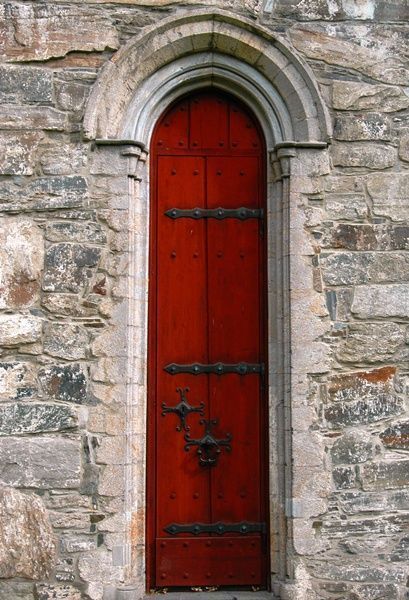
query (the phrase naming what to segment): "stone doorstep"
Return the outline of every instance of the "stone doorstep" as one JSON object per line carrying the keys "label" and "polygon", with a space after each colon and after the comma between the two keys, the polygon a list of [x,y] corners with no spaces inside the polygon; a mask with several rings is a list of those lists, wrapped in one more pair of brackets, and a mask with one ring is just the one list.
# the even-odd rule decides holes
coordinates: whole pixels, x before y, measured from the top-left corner
{"label": "stone doorstep", "polygon": [[241,592],[227,591],[223,592],[174,592],[163,594],[156,594],[146,595],[143,600],[161,599],[164,600],[277,600],[275,596],[268,592],[257,592],[245,591]]}

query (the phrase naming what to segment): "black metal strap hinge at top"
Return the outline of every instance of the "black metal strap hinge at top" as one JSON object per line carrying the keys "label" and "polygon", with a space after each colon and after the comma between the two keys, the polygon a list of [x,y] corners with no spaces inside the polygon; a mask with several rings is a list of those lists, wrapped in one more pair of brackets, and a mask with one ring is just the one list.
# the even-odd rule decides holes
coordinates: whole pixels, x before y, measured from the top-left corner
{"label": "black metal strap hinge at top", "polygon": [[229,209],[221,207],[210,209],[196,207],[192,209],[186,209],[172,208],[163,213],[171,219],[184,218],[198,219],[211,218],[222,220],[228,218],[233,218],[241,220],[254,219],[261,219],[264,217],[264,213],[263,209],[254,209],[245,207],[241,207],[234,209]]}
{"label": "black metal strap hinge at top", "polygon": [[182,373],[187,373],[195,375],[206,374],[214,374],[221,375],[231,373],[235,373],[240,375],[257,374],[264,374],[264,363],[257,364],[242,362],[233,364],[219,363],[207,364],[198,363],[186,364],[181,364],[171,363],[165,366],[164,369],[169,374],[174,375]]}
{"label": "black metal strap hinge at top", "polygon": [[198,535],[204,533],[214,533],[220,535],[227,533],[239,533],[243,534],[260,533],[265,534],[266,530],[266,525],[264,522],[256,523],[243,521],[236,523],[225,523],[219,522],[206,524],[196,523],[184,524],[174,523],[167,525],[164,529],[165,532],[171,535],[175,535],[185,533],[190,533],[194,535]]}

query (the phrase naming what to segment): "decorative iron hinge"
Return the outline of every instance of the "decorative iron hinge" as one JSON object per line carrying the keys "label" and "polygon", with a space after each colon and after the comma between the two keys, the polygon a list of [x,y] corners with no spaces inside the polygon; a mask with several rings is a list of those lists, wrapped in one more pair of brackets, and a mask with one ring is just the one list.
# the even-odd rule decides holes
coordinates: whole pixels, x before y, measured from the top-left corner
{"label": "decorative iron hinge", "polygon": [[177,431],[181,431],[182,429],[187,432],[190,428],[186,423],[186,417],[191,413],[198,413],[203,417],[205,404],[202,401],[198,407],[191,406],[187,400],[185,394],[190,391],[189,387],[184,388],[177,388],[176,390],[180,395],[180,401],[177,405],[173,407],[169,407],[164,403],[162,403],[162,415],[164,416],[169,413],[174,413],[178,415],[180,419],[180,424],[176,428]]}
{"label": "decorative iron hinge", "polygon": [[164,528],[164,532],[174,535],[185,533],[190,533],[194,535],[198,535],[202,533],[215,533],[219,535],[222,535],[226,533],[239,533],[243,534],[260,533],[265,534],[266,529],[266,525],[264,522],[254,523],[244,521],[236,523],[225,523],[219,522],[206,524],[198,523],[185,524],[173,523],[168,525]]}
{"label": "decorative iron hinge", "polygon": [[190,438],[189,434],[185,434],[185,451],[189,451],[191,446],[198,446],[197,454],[199,458],[199,466],[213,466],[217,464],[218,458],[221,452],[221,447],[223,447],[229,452],[231,451],[231,447],[230,443],[232,439],[232,434],[227,433],[225,439],[218,439],[214,438],[211,432],[213,426],[217,425],[218,421],[217,419],[207,420],[202,418],[199,423],[205,427],[205,433],[203,437],[199,439],[194,439]]}
{"label": "decorative iron hinge", "polygon": [[192,209],[186,209],[172,208],[163,213],[170,218],[174,219],[181,218],[190,218],[195,219],[212,218],[221,220],[227,218],[234,218],[242,220],[253,219],[253,218],[260,219],[264,218],[264,213],[263,209],[253,209],[245,207],[241,207],[234,209],[230,209],[219,207],[212,209],[206,209],[197,207]]}
{"label": "decorative iron hinge", "polygon": [[172,363],[165,366],[164,370],[170,374],[173,375],[181,373],[189,373],[194,375],[214,373],[215,374],[221,375],[229,373],[235,373],[240,375],[257,374],[264,374],[264,364],[255,364],[243,362],[233,364],[229,364],[218,362],[219,363],[207,364],[196,363],[190,364],[180,364]]}

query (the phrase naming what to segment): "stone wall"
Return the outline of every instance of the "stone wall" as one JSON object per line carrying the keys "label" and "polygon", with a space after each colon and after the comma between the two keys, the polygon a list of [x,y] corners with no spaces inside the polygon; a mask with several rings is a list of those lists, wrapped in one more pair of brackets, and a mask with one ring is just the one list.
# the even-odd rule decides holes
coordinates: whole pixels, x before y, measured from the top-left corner
{"label": "stone wall", "polygon": [[[145,28],[200,6],[219,8],[249,17],[287,42],[311,68],[333,119],[334,138],[330,148],[330,167],[319,170],[306,188],[298,176],[302,202],[291,208],[295,220],[302,222],[310,248],[311,286],[316,295],[316,305],[301,299],[294,306],[294,322],[301,323],[311,310],[322,324],[316,338],[325,350],[325,360],[316,368],[306,366],[305,429],[293,445],[293,465],[303,465],[308,476],[325,471],[326,484],[312,492],[324,501],[308,519],[308,531],[297,533],[297,512],[304,509],[294,501],[289,513],[288,550],[293,568],[290,585],[282,587],[282,599],[404,600],[407,589],[409,487],[408,324],[409,310],[409,83],[407,28],[409,5],[406,0],[213,0],[208,2],[164,0],[105,0],[37,2],[4,1],[0,8],[0,213],[0,531],[0,600],[111,599],[119,584],[130,582],[126,516],[127,422],[125,367],[129,341],[114,325],[127,317],[126,302],[129,292],[128,184],[111,155],[83,137],[82,126],[88,96],[101,70],[119,48]],[[140,514],[132,515],[132,539],[143,546]],[[146,224],[138,213],[132,234],[141,236]],[[294,335],[292,353],[305,352],[300,334]],[[143,380],[142,352],[135,367]],[[140,419],[136,427],[143,437],[144,424]],[[18,535],[9,522],[18,518]]]}

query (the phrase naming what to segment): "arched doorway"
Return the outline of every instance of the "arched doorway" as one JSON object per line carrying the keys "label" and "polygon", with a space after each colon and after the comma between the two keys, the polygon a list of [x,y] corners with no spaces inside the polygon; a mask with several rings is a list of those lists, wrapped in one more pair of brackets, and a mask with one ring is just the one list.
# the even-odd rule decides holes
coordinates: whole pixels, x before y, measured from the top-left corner
{"label": "arched doorway", "polygon": [[264,231],[266,188],[265,177],[266,149],[261,129],[250,111],[229,95],[213,89],[194,93],[173,104],[158,121],[151,143],[151,215],[148,410],[148,567],[150,588],[206,586],[267,586],[268,547],[267,439],[268,423],[266,392],[266,253]]}

